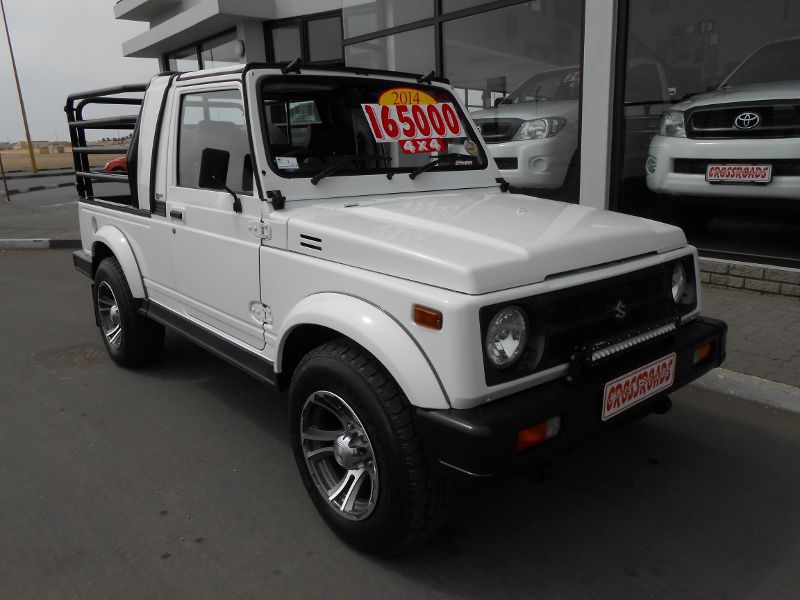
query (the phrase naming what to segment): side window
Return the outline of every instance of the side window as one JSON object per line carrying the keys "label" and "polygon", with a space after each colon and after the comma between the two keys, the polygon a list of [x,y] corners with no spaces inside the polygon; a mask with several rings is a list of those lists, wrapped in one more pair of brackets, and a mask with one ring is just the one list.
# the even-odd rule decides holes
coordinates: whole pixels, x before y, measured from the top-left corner
{"label": "side window", "polygon": [[253,171],[242,98],[240,92],[235,90],[224,90],[187,94],[182,97],[181,103],[178,152],[177,184],[182,187],[198,189],[202,151],[207,148],[227,151],[230,155],[226,184],[236,192],[252,192]]}

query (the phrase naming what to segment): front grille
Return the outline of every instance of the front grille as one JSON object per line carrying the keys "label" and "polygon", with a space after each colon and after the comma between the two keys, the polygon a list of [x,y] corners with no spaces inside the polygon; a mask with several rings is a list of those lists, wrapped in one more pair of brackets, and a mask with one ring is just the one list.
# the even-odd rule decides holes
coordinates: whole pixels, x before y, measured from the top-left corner
{"label": "front grille", "polygon": [[495,160],[499,169],[504,170],[516,170],[518,167],[518,159],[515,157],[496,157]]}
{"label": "front grille", "polygon": [[512,139],[524,121],[522,119],[510,118],[491,118],[489,119],[476,119],[475,122],[484,140],[488,143],[498,143],[508,141]]}
{"label": "front grille", "polygon": [[[686,134],[688,138],[713,139],[736,138],[744,139],[753,138],[775,138],[800,137],[800,104],[796,101],[769,101],[760,103],[721,105],[698,108],[688,112],[686,116]],[[758,124],[750,129],[743,129],[735,126],[737,117],[747,113],[751,113],[758,116]]]}
{"label": "front grille", "polygon": [[773,176],[800,176],[800,160],[796,159],[767,159],[759,160],[727,159],[716,159],[712,160],[700,159],[674,159],[673,168],[673,172],[683,174],[705,175],[709,164],[721,165],[730,164],[768,164],[772,165],[773,170],[772,172]]}
{"label": "front grille", "polygon": [[[536,365],[537,352],[528,352],[511,368],[503,370],[494,369],[484,355],[484,365],[487,385],[495,385],[575,360],[578,354],[588,354],[624,340],[636,338],[636,342],[614,352],[616,356],[669,333],[666,329],[657,336],[643,335],[676,320],[680,315],[671,297],[671,276],[675,261],[609,279],[483,308],[480,313],[482,340],[485,340],[489,322],[500,309],[509,305],[515,305],[523,309],[534,332],[540,335],[529,341],[529,349],[543,342],[544,350],[540,360]],[[691,255],[681,259],[689,276],[687,290],[694,290],[694,264]],[[625,318],[618,318],[620,301],[624,304]],[[681,315],[693,309],[693,304],[681,308]]]}

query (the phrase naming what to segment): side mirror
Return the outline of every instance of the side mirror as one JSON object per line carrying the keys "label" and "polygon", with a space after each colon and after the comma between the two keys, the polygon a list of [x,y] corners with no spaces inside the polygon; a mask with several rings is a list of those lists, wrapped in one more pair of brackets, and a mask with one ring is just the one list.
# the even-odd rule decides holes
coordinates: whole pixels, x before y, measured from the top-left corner
{"label": "side mirror", "polygon": [[721,84],[723,80],[719,77],[712,77],[708,79],[707,78],[706,82],[706,91],[710,92],[716,90]]}
{"label": "side mirror", "polygon": [[226,191],[233,197],[233,211],[237,213],[242,213],[242,205],[240,200],[234,191],[229,188],[226,184],[230,155],[228,151],[211,148],[206,148],[202,150],[200,170],[198,184],[200,188]]}
{"label": "side mirror", "polygon": [[506,97],[498,97],[500,98],[496,98],[494,102],[494,106],[495,108],[505,103]]}
{"label": "side mirror", "polygon": [[212,148],[206,148],[202,151],[198,185],[202,188],[218,190],[224,190],[227,177],[230,154],[229,152]]}

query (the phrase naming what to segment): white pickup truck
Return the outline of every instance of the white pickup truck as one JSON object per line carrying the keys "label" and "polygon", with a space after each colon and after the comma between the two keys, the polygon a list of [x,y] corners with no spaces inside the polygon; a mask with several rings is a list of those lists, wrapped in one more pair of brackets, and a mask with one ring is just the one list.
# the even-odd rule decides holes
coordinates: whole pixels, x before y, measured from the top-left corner
{"label": "white pickup truck", "polygon": [[714,91],[690,97],[664,114],[658,133],[652,140],[646,165],[648,188],[660,196],[661,208],[690,233],[702,231],[709,225],[717,209],[753,212],[797,211],[800,194],[800,93],[800,37],[767,43],[747,57]]}
{"label": "white pickup truck", "polygon": [[[125,368],[141,367],[159,358],[166,325],[277,389],[288,389],[290,439],[302,479],[315,506],[334,531],[348,543],[381,555],[399,552],[431,536],[446,515],[455,481],[479,480],[527,470],[590,434],[670,407],[668,394],[723,362],[726,324],[700,317],[697,253],[677,227],[612,212],[511,194],[463,106],[444,79],[361,69],[307,68],[295,63],[287,66],[252,65],[154,77],[148,86],[108,89],[69,96],[67,104],[78,183],[82,249],[74,253],[74,266],[91,279],[96,321],[111,358]],[[136,127],[128,155],[129,193],[113,196],[94,192],[100,181],[125,182],[125,176],[92,172],[87,156],[116,150],[86,143],[87,129]],[[146,89],[139,117],[87,119],[83,113],[95,104],[137,104],[128,93]]]}

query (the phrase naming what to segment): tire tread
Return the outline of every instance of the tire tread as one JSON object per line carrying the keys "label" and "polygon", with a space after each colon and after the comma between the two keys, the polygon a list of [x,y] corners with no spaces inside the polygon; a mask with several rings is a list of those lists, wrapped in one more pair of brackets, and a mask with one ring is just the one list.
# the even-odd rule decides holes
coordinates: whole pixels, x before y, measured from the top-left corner
{"label": "tire tread", "polygon": [[423,440],[415,430],[412,408],[407,398],[391,376],[375,357],[351,340],[340,338],[326,343],[309,352],[302,360],[300,364],[317,357],[327,357],[340,360],[356,371],[373,389],[392,423],[401,449],[409,479],[409,492],[410,516],[404,537],[396,547],[392,549],[391,554],[399,554],[428,540],[435,535],[450,512],[453,495],[452,484],[430,468],[423,454]]}

